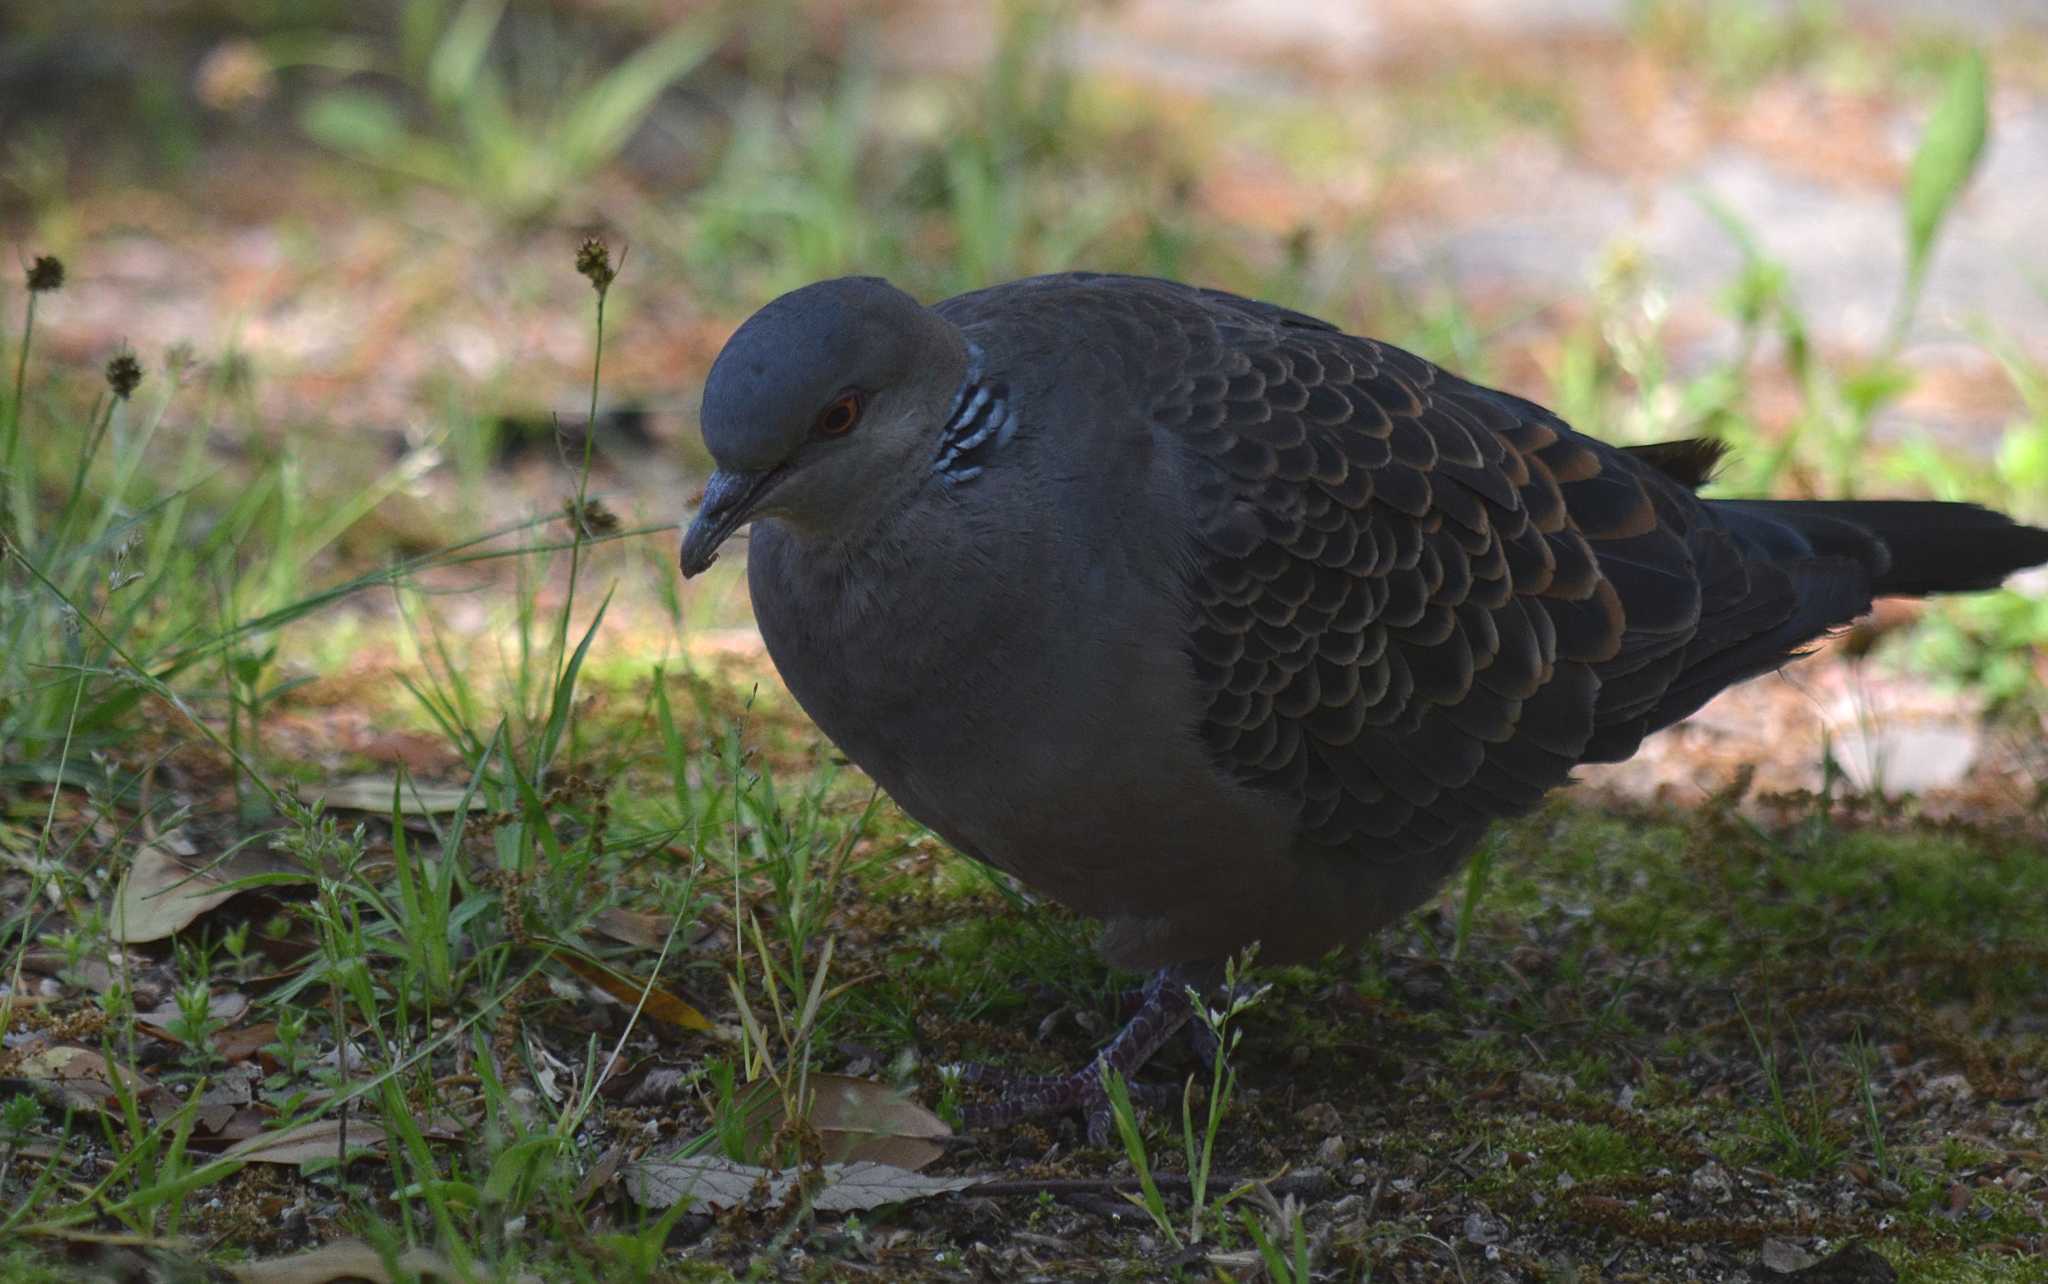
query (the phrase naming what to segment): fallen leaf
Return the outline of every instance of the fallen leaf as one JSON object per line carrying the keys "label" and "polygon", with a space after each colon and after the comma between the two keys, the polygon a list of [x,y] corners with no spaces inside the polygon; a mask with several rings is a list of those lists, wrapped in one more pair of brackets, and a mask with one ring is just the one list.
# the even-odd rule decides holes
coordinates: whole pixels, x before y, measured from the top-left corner
{"label": "fallen leaf", "polygon": [[[591,920],[592,928],[615,941],[648,949],[660,949],[667,940],[675,920],[674,916],[617,907],[613,907],[598,912]],[[696,944],[710,929],[710,925],[699,921],[676,930],[676,942],[680,947]]]}
{"label": "fallen leaf", "polygon": [[388,1268],[382,1256],[368,1244],[357,1241],[335,1242],[305,1253],[227,1266],[228,1273],[243,1284],[338,1284],[342,1281],[363,1281],[367,1284],[396,1284],[399,1280],[454,1279],[462,1278],[446,1260],[428,1249],[414,1247],[397,1254]]}
{"label": "fallen leaf", "polygon": [[154,841],[140,846],[117,894],[113,917],[113,940],[132,945],[166,938],[244,889],[235,885],[251,876],[281,872],[282,868],[269,854],[245,846],[220,859],[208,861],[179,857],[164,842]]}
{"label": "fallen leaf", "polygon": [[263,1135],[274,1114],[268,1107],[245,1106],[234,1109],[224,1120],[214,1123],[218,1116],[202,1106],[200,1122],[208,1138],[214,1143],[246,1141]]}
{"label": "fallen leaf", "polygon": [[[175,999],[167,999],[151,1010],[137,1015],[136,1021],[154,1033],[177,1042],[182,1042],[171,1028],[182,1020],[182,1011]],[[231,1024],[245,1014],[249,1006],[249,999],[238,991],[224,991],[210,996],[208,1014],[210,1020],[224,1024]]]}
{"label": "fallen leaf", "polygon": [[277,1041],[277,1025],[272,1020],[234,1029],[218,1031],[212,1038],[216,1053],[231,1064],[248,1060],[270,1044]]}
{"label": "fallen leaf", "polygon": [[[926,1167],[945,1153],[939,1141],[953,1134],[942,1119],[885,1083],[837,1074],[812,1074],[807,1081],[812,1096],[808,1122],[824,1141],[824,1162],[842,1164],[873,1162],[913,1171]],[[775,1084],[761,1079],[741,1090],[738,1104],[748,1115],[757,1149],[780,1124]]]}
{"label": "fallen leaf", "polygon": [[[220,1158],[239,1158],[252,1162],[295,1165],[338,1158],[343,1124],[338,1119],[321,1118],[261,1134],[236,1143],[222,1152]],[[349,1120],[346,1131],[350,1156],[380,1148],[385,1140],[384,1130],[378,1125],[361,1120]]]}
{"label": "fallen leaf", "polygon": [[557,945],[555,954],[578,976],[629,1007],[640,1004],[643,988],[647,994],[643,1010],[650,1016],[683,1029],[709,1031],[715,1027],[694,1007],[658,985],[648,987],[643,983],[569,947]]}
{"label": "fallen leaf", "polygon": [[53,1095],[65,1106],[76,1109],[96,1110],[115,1098],[116,1074],[127,1090],[139,1092],[145,1090],[145,1083],[133,1072],[112,1065],[98,1053],[87,1049],[61,1045],[42,1049],[29,1055],[17,1065],[10,1077],[21,1079]]}
{"label": "fallen leaf", "polygon": [[906,1171],[886,1164],[862,1162],[842,1165],[826,1165],[826,1184],[810,1202],[816,1210],[828,1212],[852,1212],[962,1190],[989,1179],[979,1176],[955,1177],[935,1177]]}
{"label": "fallen leaf", "polygon": [[[270,1108],[256,1108],[255,1093],[263,1075],[259,1067],[246,1065],[229,1067],[217,1077],[210,1078],[195,1103],[189,1096],[181,1103],[164,1093],[174,1107],[194,1107],[196,1125],[200,1132],[220,1141],[231,1141],[254,1135],[261,1130],[261,1123],[274,1115]],[[252,1128],[234,1123],[238,1118],[252,1113],[258,1126]],[[153,1106],[153,1112],[161,1117],[165,1112]]]}
{"label": "fallen leaf", "polygon": [[[391,776],[365,776],[341,779],[309,791],[308,801],[320,801],[330,810],[344,810],[386,815],[391,813],[396,780]],[[453,786],[423,785],[408,778],[398,790],[398,808],[402,815],[433,815],[453,813],[463,808],[466,789]],[[468,806],[469,811],[483,810],[485,805],[481,796],[470,796]]]}
{"label": "fallen leaf", "polygon": [[535,1085],[549,1101],[559,1104],[564,1101],[569,1086],[575,1082],[576,1070],[537,1040],[529,1036],[527,1040],[527,1053],[530,1075]]}
{"label": "fallen leaf", "polygon": [[625,1189],[634,1200],[651,1207],[667,1208],[687,1200],[702,1208],[721,1210],[750,1202],[758,1192],[766,1202],[778,1202],[795,1184],[790,1176],[753,1165],[745,1165],[714,1156],[695,1156],[661,1160],[643,1160],[624,1167]]}
{"label": "fallen leaf", "polygon": [[601,1189],[612,1181],[619,1173],[629,1152],[626,1146],[618,1145],[606,1149],[579,1184],[572,1201],[579,1207],[586,1203]]}
{"label": "fallen leaf", "polygon": [[[771,1205],[783,1203],[797,1190],[799,1173],[794,1170],[772,1170],[715,1157],[697,1157],[642,1161],[625,1168],[625,1182],[628,1193],[639,1202],[652,1207],[668,1207],[686,1199],[713,1211],[744,1205],[758,1196]],[[826,1164],[821,1171],[824,1181],[810,1201],[813,1208],[827,1212],[854,1212],[963,1190],[988,1179],[981,1176],[931,1177],[879,1163]]]}

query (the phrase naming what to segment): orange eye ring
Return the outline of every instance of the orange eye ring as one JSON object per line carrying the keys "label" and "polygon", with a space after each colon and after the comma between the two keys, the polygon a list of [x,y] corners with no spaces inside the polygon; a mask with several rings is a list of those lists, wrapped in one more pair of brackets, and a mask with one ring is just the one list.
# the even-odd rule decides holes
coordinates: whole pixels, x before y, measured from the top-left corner
{"label": "orange eye ring", "polygon": [[814,426],[816,436],[827,438],[843,437],[856,426],[864,409],[864,396],[857,390],[846,390],[820,411]]}

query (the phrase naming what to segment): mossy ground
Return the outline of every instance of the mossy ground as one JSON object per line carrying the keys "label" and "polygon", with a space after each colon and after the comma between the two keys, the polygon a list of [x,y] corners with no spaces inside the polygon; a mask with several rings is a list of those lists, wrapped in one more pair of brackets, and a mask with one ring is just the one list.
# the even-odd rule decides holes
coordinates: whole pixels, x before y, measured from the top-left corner
{"label": "mossy ground", "polygon": [[[1568,799],[1502,832],[1474,913],[1464,915],[1465,885],[1377,940],[1315,968],[1288,968],[1248,1025],[1224,1162],[1233,1173],[1327,1172],[1329,1191],[1307,1203],[1310,1231],[1333,1265],[1426,1279],[1460,1262],[1473,1278],[1738,1278],[1764,1240],[1870,1244],[1912,1278],[2043,1279],[2043,1150],[2048,1108],[2048,851],[2037,834],[1837,823],[1820,810],[1790,832],[1763,831],[1730,804],[1697,816],[1612,815]],[[1076,1064],[1111,1018],[1099,986],[1035,991],[1042,978],[1075,975],[1074,937],[982,897],[975,922],[913,935],[917,948],[890,953],[891,982],[865,1000],[885,1009],[989,1002],[972,1024],[938,1024],[920,1050],[926,1060],[1003,1056],[1034,1032],[1033,1069]],[[994,1137],[957,1162],[974,1169],[991,1159],[1101,1175],[1105,1158],[1077,1151],[1072,1124]],[[1060,1222],[1080,1256],[1107,1254],[1143,1271],[1143,1218],[1118,1235],[1097,1213],[1075,1213]],[[1154,1120],[1153,1153],[1179,1153],[1178,1120]],[[1166,1077],[1194,1072],[1185,1056],[1166,1055]]]}

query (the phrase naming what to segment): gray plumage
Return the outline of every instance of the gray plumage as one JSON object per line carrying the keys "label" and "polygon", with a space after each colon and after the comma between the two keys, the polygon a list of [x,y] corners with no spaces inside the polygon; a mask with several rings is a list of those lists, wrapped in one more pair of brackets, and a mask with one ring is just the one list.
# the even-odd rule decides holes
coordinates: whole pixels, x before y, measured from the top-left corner
{"label": "gray plumage", "polygon": [[1867,609],[1874,593],[1980,588],[2048,556],[2048,535],[1973,506],[1926,503],[1774,504],[1699,500],[1718,448],[1698,441],[1624,451],[1579,434],[1534,403],[1465,382],[1412,355],[1278,307],[1160,280],[1079,274],[1022,280],[925,307],[876,278],[825,281],[777,299],[739,329],[715,363],[703,397],[704,438],[720,469],[684,545],[684,571],[701,571],[734,528],[753,521],[748,576],[757,618],[776,667],[818,726],[914,816],[961,850],[1106,923],[1104,954],[1121,965],[1162,966],[1215,958],[1257,939],[1267,960],[1303,959],[1363,936],[1428,897],[1497,818],[1526,810],[1584,761],[1617,759],[1730,684],[1780,666],[1814,638]]}

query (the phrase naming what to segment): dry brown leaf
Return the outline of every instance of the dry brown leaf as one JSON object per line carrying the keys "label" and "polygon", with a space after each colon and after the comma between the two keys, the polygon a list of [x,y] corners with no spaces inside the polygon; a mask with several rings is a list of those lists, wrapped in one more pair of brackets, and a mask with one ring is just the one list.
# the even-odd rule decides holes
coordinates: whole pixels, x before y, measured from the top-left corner
{"label": "dry brown leaf", "polygon": [[693,1006],[658,985],[649,988],[643,983],[569,948],[557,946],[557,956],[580,977],[629,1007],[640,1004],[643,988],[646,992],[645,1013],[657,1019],[683,1029],[708,1031],[714,1028],[711,1022]]}
{"label": "dry brown leaf", "polygon": [[[151,1011],[138,1014],[136,1020],[152,1032],[175,1042],[183,1042],[172,1032],[172,1026],[181,1020],[181,1010],[175,999],[167,999]],[[208,1014],[210,1019],[225,1024],[231,1024],[247,1012],[250,1000],[239,991],[224,991],[210,996]]]}
{"label": "dry brown leaf", "polygon": [[[617,942],[649,949],[660,949],[667,940],[675,916],[613,907],[598,912],[591,921],[592,928]],[[709,925],[698,921],[677,930],[677,946],[695,945],[709,930]]]}
{"label": "dry brown leaf", "polygon": [[263,1135],[275,1114],[268,1108],[251,1105],[234,1108],[225,1119],[214,1122],[219,1116],[203,1106],[200,1113],[200,1122],[205,1135],[212,1143],[230,1143],[246,1141]]}
{"label": "dry brown leaf", "polygon": [[[341,1120],[321,1118],[262,1134],[236,1143],[221,1153],[221,1158],[239,1158],[252,1162],[296,1165],[338,1157],[342,1131]],[[384,1130],[376,1124],[352,1119],[347,1124],[346,1139],[350,1154],[381,1148],[385,1139]]]}
{"label": "dry brown leaf", "polygon": [[254,874],[277,872],[280,867],[268,854],[245,847],[222,859],[206,860],[181,858],[164,843],[153,841],[140,846],[117,894],[113,915],[113,940],[130,945],[164,939],[235,895],[230,885]]}
{"label": "dry brown leaf", "polygon": [[[914,1171],[932,1163],[945,1152],[940,1142],[953,1134],[943,1120],[884,1083],[842,1075],[814,1074],[806,1082],[811,1096],[806,1124],[824,1143],[820,1158],[827,1163],[877,1162]],[[733,1103],[741,1119],[749,1153],[766,1153],[787,1119],[781,1085],[768,1078],[751,1082],[740,1089]]]}
{"label": "dry brown leaf", "polygon": [[[309,802],[319,800],[330,810],[358,811],[388,816],[392,809],[395,779],[391,776],[363,776],[338,780],[310,790]],[[399,813],[409,816],[449,814],[462,809],[466,790],[459,787],[422,784],[408,778],[398,789]],[[480,795],[469,798],[468,811],[482,810],[485,804]]]}
{"label": "dry brown leaf", "polygon": [[338,1284],[342,1281],[363,1281],[367,1284],[395,1284],[401,1280],[457,1280],[462,1278],[443,1257],[424,1248],[410,1248],[397,1255],[389,1268],[376,1250],[359,1240],[332,1243],[306,1253],[228,1266],[229,1275],[243,1284]]}
{"label": "dry brown leaf", "polygon": [[236,1029],[219,1031],[213,1037],[214,1048],[217,1054],[231,1064],[248,1060],[277,1039],[277,1026],[275,1022],[267,1021]]}
{"label": "dry brown leaf", "polygon": [[625,1145],[615,1145],[604,1151],[577,1187],[573,1201],[576,1206],[584,1206],[595,1194],[618,1176],[630,1151]]}
{"label": "dry brown leaf", "polygon": [[[715,1157],[697,1156],[665,1160],[647,1160],[627,1167],[624,1175],[627,1192],[640,1203],[653,1207],[668,1207],[687,1199],[704,1208],[720,1210],[748,1203],[758,1196],[768,1205],[784,1203],[797,1188],[797,1170],[771,1170]],[[989,1179],[981,1176],[935,1177],[914,1173],[883,1163],[826,1164],[821,1171],[825,1181],[810,1201],[813,1208],[827,1212],[853,1212],[963,1190]]]}
{"label": "dry brown leaf", "polygon": [[111,1065],[99,1053],[83,1048],[59,1045],[42,1049],[31,1054],[18,1064],[10,1077],[19,1078],[55,1095],[65,1105],[74,1109],[97,1110],[115,1097],[115,1075],[131,1091],[141,1091],[145,1086],[143,1081],[131,1071]]}
{"label": "dry brown leaf", "polygon": [[[246,1064],[230,1067],[208,1082],[200,1097],[197,1108],[197,1124],[202,1131],[222,1140],[235,1140],[256,1135],[260,1128],[224,1136],[235,1120],[256,1106],[255,1093],[263,1075],[259,1067]],[[272,1114],[267,1108],[256,1116],[259,1122]]]}
{"label": "dry brown leaf", "polygon": [[[939,1117],[885,1083],[837,1074],[812,1074],[807,1081],[812,1096],[808,1122],[824,1141],[823,1161],[835,1164],[878,1163],[915,1172],[931,1163],[945,1152],[939,1142],[953,1133]],[[749,1115],[755,1147],[762,1148],[779,1123],[776,1085],[766,1079],[748,1085],[739,1095],[739,1107]]]}

